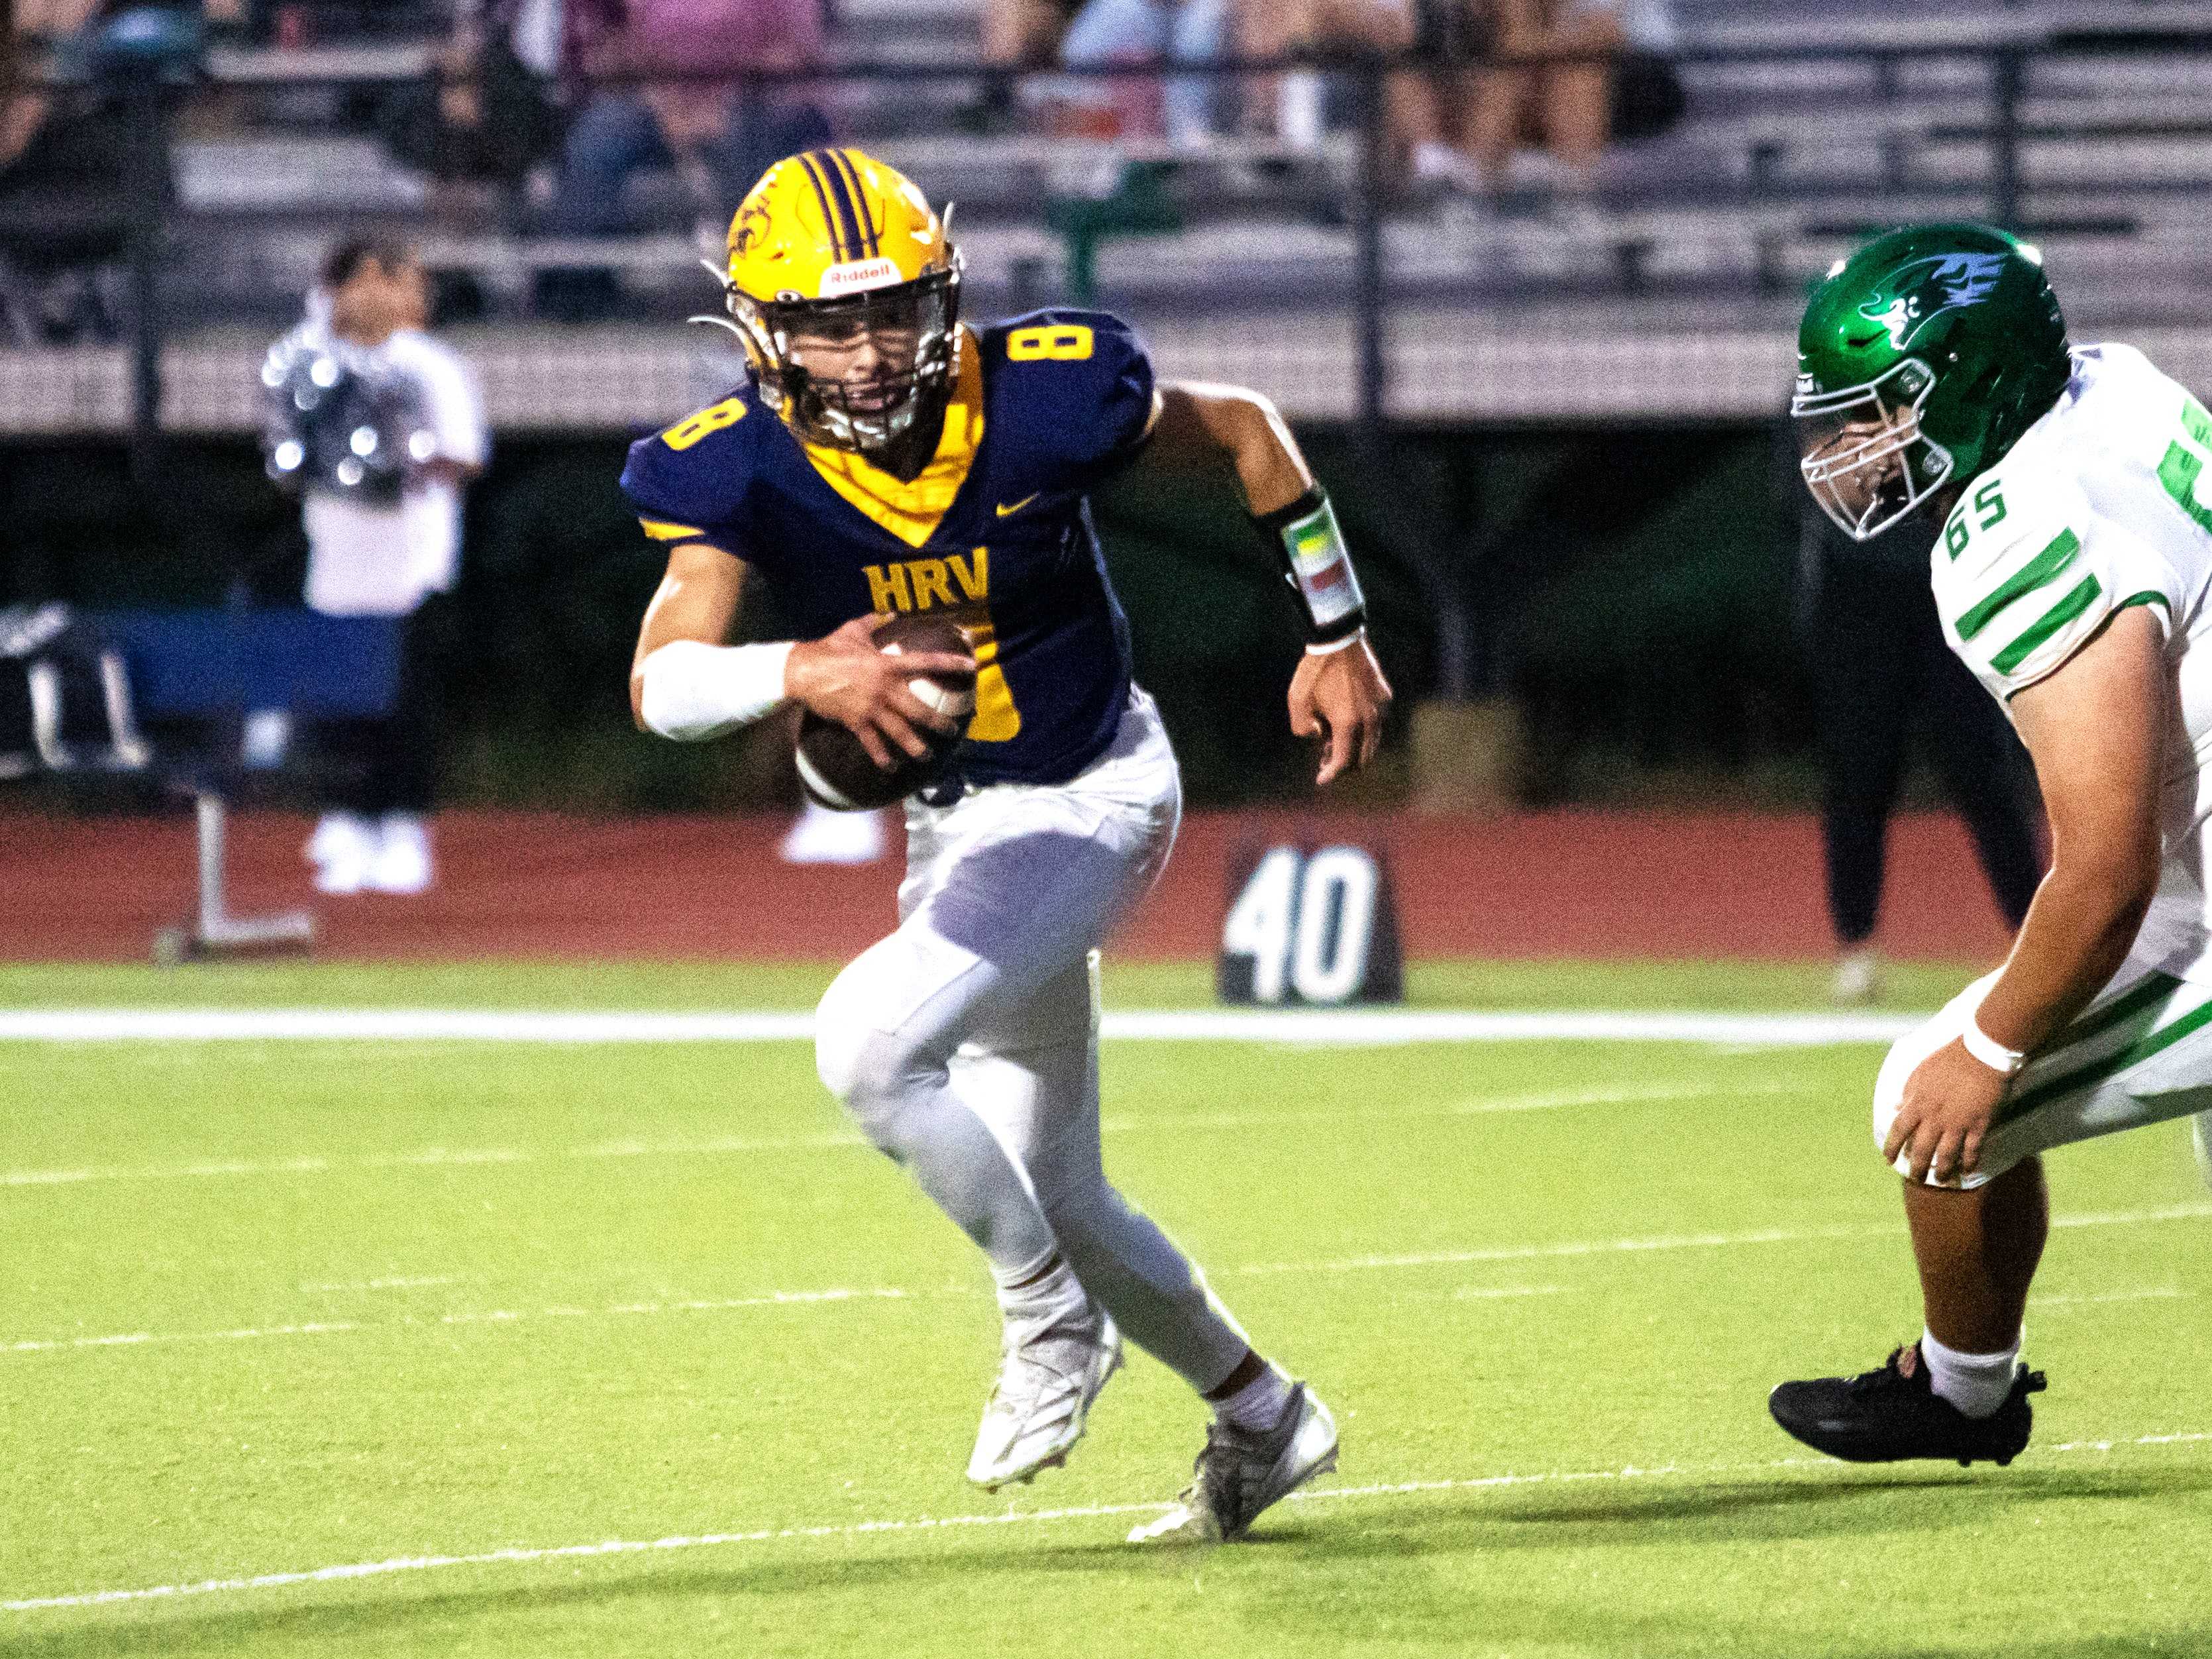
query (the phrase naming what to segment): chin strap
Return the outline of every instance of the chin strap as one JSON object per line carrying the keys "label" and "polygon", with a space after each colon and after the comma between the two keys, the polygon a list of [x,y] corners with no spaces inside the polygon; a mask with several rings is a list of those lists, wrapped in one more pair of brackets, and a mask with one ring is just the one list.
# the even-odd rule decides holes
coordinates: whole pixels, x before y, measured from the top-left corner
{"label": "chin strap", "polygon": [[1364,597],[1332,505],[1325,491],[1316,485],[1297,501],[1273,513],[1254,515],[1254,523],[1284,566],[1285,578],[1298,598],[1306,621],[1308,650],[1324,650],[1346,646],[1364,629],[1365,617]]}

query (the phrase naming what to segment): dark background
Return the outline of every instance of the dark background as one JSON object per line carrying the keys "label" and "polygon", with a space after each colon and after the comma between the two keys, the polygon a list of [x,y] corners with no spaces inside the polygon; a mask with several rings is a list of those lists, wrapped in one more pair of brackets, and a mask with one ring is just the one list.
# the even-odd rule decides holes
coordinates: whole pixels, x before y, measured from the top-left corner
{"label": "dark background", "polygon": [[[1522,791],[1531,804],[1679,798],[1810,799],[1812,726],[1795,636],[1796,506],[1763,428],[1402,433],[1364,451],[1346,432],[1320,428],[1299,434],[1338,505],[1369,593],[1376,645],[1400,696],[1391,754],[1366,788],[1384,799],[1406,791],[1407,712],[1439,691],[1438,616],[1447,591],[1465,606],[1468,695],[1510,699],[1529,737]],[[442,622],[453,734],[447,783],[459,802],[632,810],[777,805],[788,790],[775,740],[691,747],[648,741],[629,726],[626,673],[639,620],[662,569],[616,488],[625,438],[505,438],[469,500],[463,580]],[[1295,613],[1227,478],[1176,477],[1139,466],[1096,501],[1113,576],[1133,618],[1139,679],[1158,696],[1182,752],[1193,802],[1225,805],[1303,793],[1310,768],[1281,713],[1297,640]],[[119,441],[0,445],[0,604],[58,599],[85,606],[216,605],[242,586],[261,600],[296,602],[305,560],[296,506],[266,482],[252,442],[175,440],[145,487],[136,486]],[[754,636],[776,637],[778,620],[764,609],[744,622]]]}

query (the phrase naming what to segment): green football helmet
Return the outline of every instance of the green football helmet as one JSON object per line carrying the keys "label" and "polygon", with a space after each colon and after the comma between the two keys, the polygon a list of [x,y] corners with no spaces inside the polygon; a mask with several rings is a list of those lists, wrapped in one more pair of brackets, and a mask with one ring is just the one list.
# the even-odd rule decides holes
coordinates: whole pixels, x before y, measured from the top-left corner
{"label": "green football helmet", "polygon": [[1799,372],[1791,413],[1799,424],[1802,475],[1817,503],[1850,537],[1864,542],[1895,525],[1949,485],[1962,485],[1996,464],[2063,393],[2071,373],[2066,325],[2036,249],[1994,228],[1969,223],[1905,228],[1881,235],[1833,269],[1811,297],[1801,327]]}

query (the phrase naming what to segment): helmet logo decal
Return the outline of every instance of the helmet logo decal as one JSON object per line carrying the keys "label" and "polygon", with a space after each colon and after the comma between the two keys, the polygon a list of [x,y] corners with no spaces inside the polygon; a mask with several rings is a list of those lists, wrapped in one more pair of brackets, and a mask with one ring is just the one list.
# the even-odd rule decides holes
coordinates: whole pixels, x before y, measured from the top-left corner
{"label": "helmet logo decal", "polygon": [[1995,292],[2005,266],[2005,254],[1963,252],[1934,256],[1907,264],[1896,271],[1885,286],[1893,295],[1885,303],[1880,297],[1859,307],[1860,315],[1887,330],[1894,349],[1905,350],[1926,327],[1942,315],[1984,302]]}
{"label": "helmet logo decal", "polygon": [[748,202],[740,210],[729,238],[731,252],[742,256],[748,253],[757,245],[766,240],[772,228],[772,216],[765,203],[756,200]]}

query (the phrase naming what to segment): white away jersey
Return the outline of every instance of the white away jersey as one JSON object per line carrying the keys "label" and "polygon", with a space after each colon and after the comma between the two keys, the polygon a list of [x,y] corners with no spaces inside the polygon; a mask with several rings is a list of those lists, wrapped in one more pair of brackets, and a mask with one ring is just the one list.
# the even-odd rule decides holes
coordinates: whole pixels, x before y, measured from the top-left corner
{"label": "white away jersey", "polygon": [[2206,763],[2212,743],[2212,485],[2200,501],[2197,484],[2212,456],[2212,415],[2132,347],[2110,344],[2077,349],[2067,392],[1994,468],[1972,483],[1930,553],[1934,592],[1948,642],[2001,703],[2057,670],[2119,609],[2144,605],[2160,618],[2179,690],[2175,723],[2166,735],[2162,828],[2166,861],[2160,891],[2136,946],[2171,973],[2212,981],[2212,918],[2203,883],[2212,796]]}

